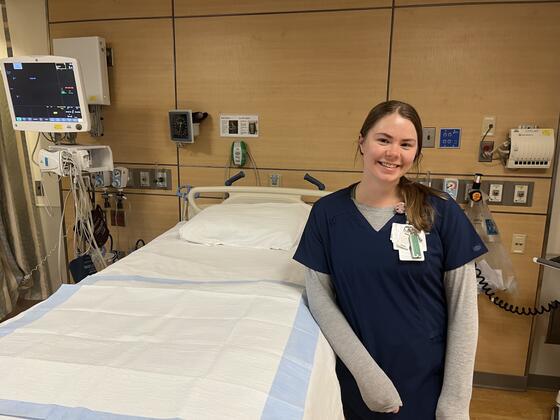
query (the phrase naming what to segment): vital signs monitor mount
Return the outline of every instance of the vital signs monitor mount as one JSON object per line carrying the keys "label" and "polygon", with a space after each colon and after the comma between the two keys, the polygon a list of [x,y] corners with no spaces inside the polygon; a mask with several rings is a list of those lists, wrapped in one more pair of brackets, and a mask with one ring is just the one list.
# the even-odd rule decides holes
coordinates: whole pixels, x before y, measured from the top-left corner
{"label": "vital signs monitor mount", "polygon": [[90,118],[82,80],[77,60],[73,58],[56,56],[24,56],[0,59],[0,69],[5,86],[12,123],[14,130],[56,133],[73,132],[86,132],[90,130]]}

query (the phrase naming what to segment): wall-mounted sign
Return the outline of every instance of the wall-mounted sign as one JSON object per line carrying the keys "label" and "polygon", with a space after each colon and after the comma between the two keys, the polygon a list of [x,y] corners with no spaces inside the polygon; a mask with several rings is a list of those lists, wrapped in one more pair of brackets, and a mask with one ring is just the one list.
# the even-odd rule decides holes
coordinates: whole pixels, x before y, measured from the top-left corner
{"label": "wall-mounted sign", "polygon": [[259,126],[258,115],[242,115],[220,114],[220,135],[223,137],[259,137]]}

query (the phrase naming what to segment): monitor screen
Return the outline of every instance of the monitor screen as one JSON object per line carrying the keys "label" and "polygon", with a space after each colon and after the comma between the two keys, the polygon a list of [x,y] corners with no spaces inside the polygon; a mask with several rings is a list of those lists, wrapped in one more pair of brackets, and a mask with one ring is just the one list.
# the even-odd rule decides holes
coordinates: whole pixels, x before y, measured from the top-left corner
{"label": "monitor screen", "polygon": [[5,79],[7,93],[9,93],[14,128],[22,130],[49,131],[84,131],[89,130],[89,114],[84,102],[75,59],[43,61],[27,60],[20,61],[16,58],[2,63],[2,72]]}

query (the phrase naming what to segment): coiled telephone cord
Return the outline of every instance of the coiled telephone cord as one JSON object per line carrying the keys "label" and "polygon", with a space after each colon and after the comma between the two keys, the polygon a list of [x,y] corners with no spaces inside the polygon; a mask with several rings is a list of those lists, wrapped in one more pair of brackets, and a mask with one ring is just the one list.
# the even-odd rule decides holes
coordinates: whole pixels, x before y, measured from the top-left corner
{"label": "coiled telephone cord", "polygon": [[548,313],[560,307],[560,301],[554,300],[545,305],[541,305],[540,308],[534,307],[520,307],[509,303],[498,297],[494,291],[489,285],[484,276],[482,276],[482,271],[476,266],[476,275],[478,282],[481,286],[483,292],[493,304],[506,311],[517,315],[532,316],[541,315],[545,313]]}

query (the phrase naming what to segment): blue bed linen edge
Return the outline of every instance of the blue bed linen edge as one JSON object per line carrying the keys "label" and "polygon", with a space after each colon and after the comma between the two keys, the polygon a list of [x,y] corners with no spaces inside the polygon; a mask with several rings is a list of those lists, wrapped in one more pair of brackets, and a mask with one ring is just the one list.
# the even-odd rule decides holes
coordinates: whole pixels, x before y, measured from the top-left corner
{"label": "blue bed linen edge", "polygon": [[299,305],[295,321],[267,400],[261,416],[261,420],[294,420],[303,418],[305,405],[319,334],[319,328],[302,299]]}
{"label": "blue bed linen edge", "polygon": [[[301,298],[292,329],[261,416],[263,420],[282,419],[280,420],[303,419],[305,403],[320,329]],[[151,419],[147,417],[129,416],[91,410],[83,407],[69,407],[52,404],[40,404],[29,402],[0,399],[0,414],[33,419],[54,419],[77,418],[88,420],[116,420]],[[128,280],[158,283],[241,283],[254,282],[254,280],[238,281],[219,281],[215,282],[195,281],[120,275],[121,276],[91,276],[76,285],[64,285],[44,303],[28,310],[23,317],[0,328],[0,339],[16,330],[42,317],[48,312],[63,303],[79,290],[81,285],[93,285],[99,280]],[[297,285],[290,282],[269,280],[269,282],[291,285]]]}
{"label": "blue bed linen edge", "polygon": [[22,317],[13,321],[9,322],[4,325],[0,326],[0,338],[7,336],[17,329],[27,325],[41,318],[48,312],[66,301],[75,293],[79,290],[79,285],[73,285],[63,284],[58,290],[45,301],[27,310]]}
{"label": "blue bed linen edge", "polygon": [[[112,413],[92,410],[82,407],[70,407],[51,404],[42,404],[20,401],[4,400],[0,399],[0,414],[14,416],[29,419],[41,419],[58,420],[69,419],[92,420],[155,420],[156,418],[123,415]],[[177,418],[163,419],[157,418],[159,420],[181,420]]]}

